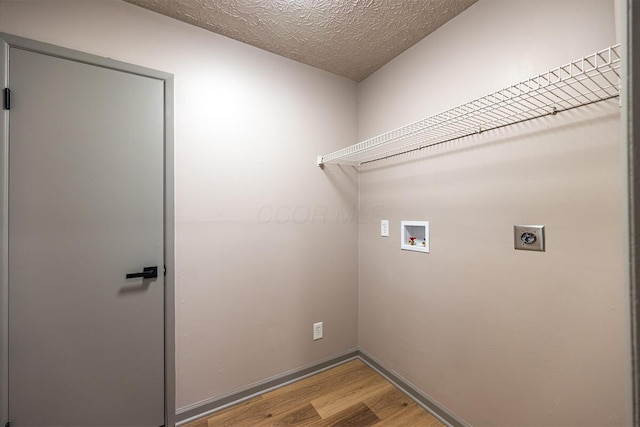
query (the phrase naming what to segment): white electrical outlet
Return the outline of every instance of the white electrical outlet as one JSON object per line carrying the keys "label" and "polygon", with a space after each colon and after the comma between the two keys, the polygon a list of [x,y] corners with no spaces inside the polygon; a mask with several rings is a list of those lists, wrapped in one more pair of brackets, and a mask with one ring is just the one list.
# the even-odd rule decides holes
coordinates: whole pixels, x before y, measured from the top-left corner
{"label": "white electrical outlet", "polygon": [[323,338],[323,322],[313,323],[313,340],[318,340]]}
{"label": "white electrical outlet", "polygon": [[381,234],[379,234],[383,237],[389,237],[389,220],[381,220]]}

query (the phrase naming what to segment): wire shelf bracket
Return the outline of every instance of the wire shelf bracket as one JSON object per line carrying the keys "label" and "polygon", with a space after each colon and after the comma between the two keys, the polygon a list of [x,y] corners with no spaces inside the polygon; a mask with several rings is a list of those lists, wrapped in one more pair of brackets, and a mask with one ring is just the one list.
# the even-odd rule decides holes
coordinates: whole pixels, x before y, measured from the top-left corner
{"label": "wire shelf bracket", "polygon": [[557,113],[619,96],[621,83],[620,75],[621,59],[621,46],[617,44],[503,89],[432,116],[325,155],[318,156],[316,165],[335,164],[356,166],[490,130]]}

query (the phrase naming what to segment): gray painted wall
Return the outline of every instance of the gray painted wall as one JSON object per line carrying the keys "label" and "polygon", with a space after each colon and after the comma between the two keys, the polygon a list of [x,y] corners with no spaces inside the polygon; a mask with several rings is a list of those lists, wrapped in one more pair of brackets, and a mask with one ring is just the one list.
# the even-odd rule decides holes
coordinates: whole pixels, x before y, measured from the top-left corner
{"label": "gray painted wall", "polygon": [[[175,77],[176,318],[177,407],[179,411],[288,371],[318,362],[357,348],[357,179],[353,171],[343,170],[326,173],[315,166],[316,156],[356,142],[356,83],[119,1],[0,1],[0,31],[174,73]],[[324,321],[324,339],[312,341],[312,323]]]}
{"label": "gray painted wall", "polygon": [[[616,100],[486,133],[394,159],[377,162],[364,167],[360,175],[360,262],[359,339],[361,348],[389,370],[402,377],[472,425],[627,425],[631,424],[629,318],[624,144],[621,138],[620,110]],[[614,4],[610,1],[481,1],[359,84],[359,140],[452,107],[615,43]],[[400,251],[398,234],[400,220],[430,220],[431,254]],[[546,253],[514,251],[512,229],[515,224],[546,224]],[[379,219],[391,220],[391,237],[379,237]]]}

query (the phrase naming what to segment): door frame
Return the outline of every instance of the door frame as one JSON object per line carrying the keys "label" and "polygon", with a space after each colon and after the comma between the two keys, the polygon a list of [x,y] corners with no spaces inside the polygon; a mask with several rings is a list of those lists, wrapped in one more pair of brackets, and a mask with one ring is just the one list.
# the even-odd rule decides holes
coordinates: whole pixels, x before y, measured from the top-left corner
{"label": "door frame", "polygon": [[[0,90],[9,87],[9,48],[14,47],[64,59],[152,78],[163,81],[164,85],[164,243],[165,251],[164,255],[166,270],[164,304],[164,334],[165,346],[164,353],[165,367],[164,371],[165,389],[165,426],[173,426],[175,422],[175,312],[174,223],[174,78],[172,74],[48,44],[0,32]],[[8,377],[9,373],[8,356],[9,352],[8,333],[8,287],[8,192],[9,110],[4,110],[4,103],[0,109],[0,422],[2,426],[8,421]]]}
{"label": "door frame", "polygon": [[621,23],[623,34],[622,39],[624,55],[623,59],[622,112],[624,141],[627,152],[628,167],[627,175],[629,210],[629,251],[631,338],[631,365],[632,369],[631,382],[632,392],[633,426],[640,426],[640,85],[637,79],[640,78],[640,4],[634,0],[618,0],[620,4]]}

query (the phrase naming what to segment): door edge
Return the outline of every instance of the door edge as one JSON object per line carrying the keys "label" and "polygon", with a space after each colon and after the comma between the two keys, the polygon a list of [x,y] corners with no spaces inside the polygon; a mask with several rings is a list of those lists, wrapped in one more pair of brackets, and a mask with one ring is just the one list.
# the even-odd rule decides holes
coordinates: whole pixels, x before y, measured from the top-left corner
{"label": "door edge", "polygon": [[[5,423],[8,419],[8,377],[9,373],[8,362],[8,319],[9,315],[8,310],[8,137],[9,111],[4,109],[4,104],[1,108],[0,123],[0,241],[0,368],[0,423]],[[1,89],[8,87],[8,63],[9,45],[0,34],[0,79],[2,83]]]}

